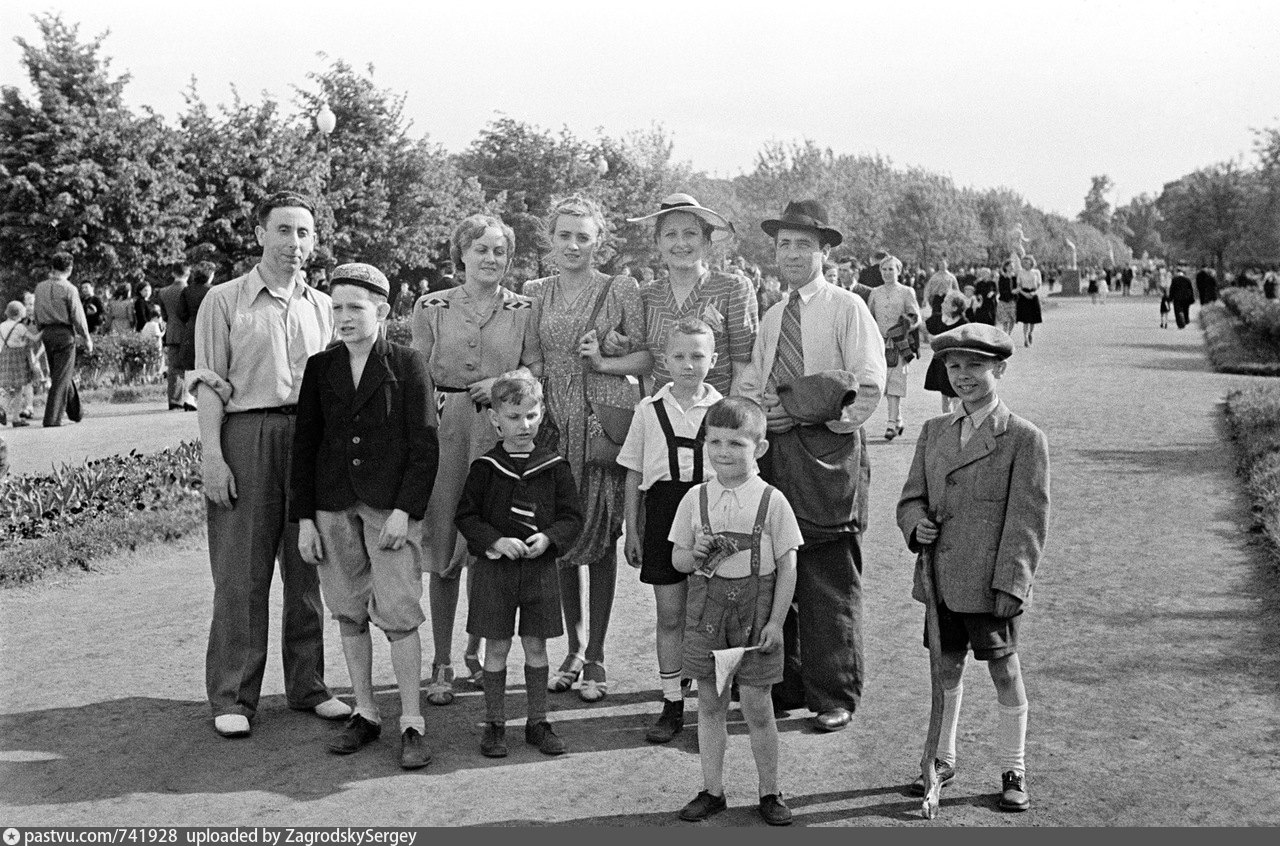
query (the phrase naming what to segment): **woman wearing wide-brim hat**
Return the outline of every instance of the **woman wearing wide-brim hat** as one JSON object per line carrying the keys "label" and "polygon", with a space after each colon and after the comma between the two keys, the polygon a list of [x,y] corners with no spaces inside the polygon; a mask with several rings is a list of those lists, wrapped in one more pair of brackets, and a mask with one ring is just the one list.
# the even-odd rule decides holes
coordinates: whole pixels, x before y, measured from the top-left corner
{"label": "woman wearing wide-brim hat", "polygon": [[714,248],[730,240],[735,233],[732,223],[688,194],[677,193],[666,196],[656,211],[627,221],[634,223],[654,221],[654,244],[668,271],[668,279],[642,286],[641,298],[647,320],[645,344],[655,359],[650,394],[671,380],[663,355],[669,329],[689,316],[703,320],[714,330],[717,361],[705,380],[726,396],[749,364],[758,324],[757,302],[750,281],[743,276],[710,269]]}

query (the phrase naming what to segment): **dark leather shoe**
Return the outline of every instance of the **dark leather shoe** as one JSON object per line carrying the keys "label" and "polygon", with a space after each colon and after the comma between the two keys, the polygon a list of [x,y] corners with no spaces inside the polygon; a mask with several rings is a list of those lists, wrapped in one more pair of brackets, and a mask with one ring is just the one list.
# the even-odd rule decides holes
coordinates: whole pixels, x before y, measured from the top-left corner
{"label": "dark leather shoe", "polygon": [[532,726],[526,725],[525,732],[526,743],[538,747],[539,751],[546,755],[557,755],[564,754],[567,748],[564,740],[555,733],[551,724],[544,720]]}
{"label": "dark leather shoe", "polygon": [[660,744],[669,742],[682,731],[684,724],[684,705],[683,700],[672,701],[664,700],[663,711],[654,725],[649,728],[646,734],[646,742]]}
{"label": "dark leather shoe", "polygon": [[181,407],[185,411],[189,412],[198,410],[196,405],[188,403],[184,403]]}
{"label": "dark leather shoe", "polygon": [[505,740],[505,725],[493,722],[488,722],[485,727],[481,742],[481,752],[484,757],[499,758],[508,756],[508,750]]}
{"label": "dark leather shoe", "polygon": [[715,814],[725,810],[728,806],[724,795],[714,796],[704,789],[679,812],[679,818],[686,821],[695,822],[702,821]]}
{"label": "dark leather shoe", "polygon": [[832,732],[842,730],[850,723],[852,715],[850,711],[844,708],[837,708],[818,714],[814,719],[815,725],[823,731]]}
{"label": "dark leather shoe", "polygon": [[422,735],[416,728],[410,727],[401,734],[400,766],[405,769],[419,769],[428,765],[432,759],[430,753],[427,749]]}
{"label": "dark leather shoe", "polygon": [[341,731],[334,740],[330,742],[328,748],[333,754],[351,754],[379,737],[381,730],[381,726],[366,719],[360,714],[356,713],[349,718]]}
{"label": "dark leather shoe", "polygon": [[[955,767],[935,758],[934,767],[936,776],[939,780],[940,786],[944,788],[952,784],[956,776]],[[923,775],[917,777],[910,787],[911,794],[917,796],[924,796],[925,792]]]}
{"label": "dark leather shoe", "polygon": [[783,800],[782,793],[768,794],[760,798],[758,809],[761,816],[769,825],[781,826],[790,825],[792,821],[792,813]]}
{"label": "dark leather shoe", "polygon": [[999,808],[1004,811],[1017,812],[1029,810],[1029,797],[1026,791],[1025,776],[1011,770],[1003,773],[1002,778],[1002,794],[999,803]]}

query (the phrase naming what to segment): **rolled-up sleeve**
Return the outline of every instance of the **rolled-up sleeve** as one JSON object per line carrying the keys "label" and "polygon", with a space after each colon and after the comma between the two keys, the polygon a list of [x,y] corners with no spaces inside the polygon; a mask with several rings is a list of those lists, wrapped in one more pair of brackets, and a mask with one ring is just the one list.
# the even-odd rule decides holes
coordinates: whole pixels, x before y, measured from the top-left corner
{"label": "rolled-up sleeve", "polygon": [[[884,340],[868,307],[859,297],[853,297],[851,306],[843,313],[839,342],[843,368],[855,374],[859,385],[858,396],[870,402],[871,397],[879,398],[883,394],[887,380],[887,366],[885,357]],[[827,426],[832,432],[845,433],[856,431],[867,414],[854,403],[845,407],[840,420],[828,422]]]}
{"label": "rolled-up sleeve", "polygon": [[229,378],[230,351],[229,339],[230,331],[229,306],[227,295],[232,291],[231,287],[221,290],[215,289],[208,294],[197,313],[195,337],[196,353],[196,368],[211,370],[224,380]]}

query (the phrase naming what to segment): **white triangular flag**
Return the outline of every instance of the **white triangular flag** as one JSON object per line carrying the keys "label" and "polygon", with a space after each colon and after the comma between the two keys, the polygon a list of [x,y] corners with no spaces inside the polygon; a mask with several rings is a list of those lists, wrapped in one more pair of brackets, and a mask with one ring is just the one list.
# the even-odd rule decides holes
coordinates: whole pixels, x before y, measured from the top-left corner
{"label": "white triangular flag", "polygon": [[759,649],[759,645],[751,647],[736,647],[710,651],[715,663],[717,692],[722,697],[725,690],[738,668],[746,651]]}

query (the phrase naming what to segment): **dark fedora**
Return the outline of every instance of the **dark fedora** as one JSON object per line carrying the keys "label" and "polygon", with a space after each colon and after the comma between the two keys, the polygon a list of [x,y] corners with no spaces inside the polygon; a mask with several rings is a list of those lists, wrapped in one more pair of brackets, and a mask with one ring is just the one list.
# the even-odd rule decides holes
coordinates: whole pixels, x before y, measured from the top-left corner
{"label": "dark fedora", "polygon": [[824,244],[834,247],[841,245],[844,235],[837,229],[828,225],[828,215],[824,206],[816,200],[789,201],[780,218],[764,220],[761,224],[762,230],[772,238],[780,228],[812,229],[818,232]]}

